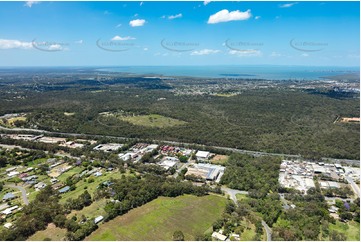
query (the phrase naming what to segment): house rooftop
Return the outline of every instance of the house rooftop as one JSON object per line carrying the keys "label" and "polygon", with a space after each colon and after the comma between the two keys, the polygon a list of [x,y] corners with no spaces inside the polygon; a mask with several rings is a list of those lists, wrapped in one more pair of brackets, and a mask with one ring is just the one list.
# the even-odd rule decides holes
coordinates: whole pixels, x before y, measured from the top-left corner
{"label": "house rooftop", "polygon": [[66,186],[60,189],[59,190],[60,193],[64,193],[70,190],[70,186]]}
{"label": "house rooftop", "polygon": [[211,153],[207,151],[198,151],[196,154],[197,157],[202,158],[208,158],[209,154]]}
{"label": "house rooftop", "polygon": [[15,195],[12,193],[10,192],[8,193],[3,196],[3,200],[7,200],[15,198]]}

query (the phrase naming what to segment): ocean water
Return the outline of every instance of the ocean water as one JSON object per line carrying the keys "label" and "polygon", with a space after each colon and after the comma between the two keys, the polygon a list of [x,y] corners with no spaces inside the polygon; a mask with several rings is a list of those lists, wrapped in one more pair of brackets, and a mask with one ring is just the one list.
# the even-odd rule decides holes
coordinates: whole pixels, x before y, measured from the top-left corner
{"label": "ocean water", "polygon": [[217,78],[223,77],[236,78],[264,79],[273,80],[287,80],[291,79],[304,80],[317,80],[322,79],[327,76],[346,75],[352,74],[359,77],[360,67],[331,67],[299,66],[272,66],[266,65],[264,66],[134,66],[112,67],[97,68],[98,71],[118,72],[138,75],[159,76],[183,76],[194,77]]}

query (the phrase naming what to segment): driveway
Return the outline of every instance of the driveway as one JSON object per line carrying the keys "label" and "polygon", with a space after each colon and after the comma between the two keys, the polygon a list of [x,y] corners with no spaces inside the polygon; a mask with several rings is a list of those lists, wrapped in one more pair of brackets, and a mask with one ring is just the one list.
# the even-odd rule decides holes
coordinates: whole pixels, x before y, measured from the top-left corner
{"label": "driveway", "polygon": [[25,205],[28,205],[29,203],[26,193],[26,191],[23,187],[14,185],[12,184],[8,184],[4,185],[4,187],[8,187],[13,188],[20,190],[22,194],[22,198]]}

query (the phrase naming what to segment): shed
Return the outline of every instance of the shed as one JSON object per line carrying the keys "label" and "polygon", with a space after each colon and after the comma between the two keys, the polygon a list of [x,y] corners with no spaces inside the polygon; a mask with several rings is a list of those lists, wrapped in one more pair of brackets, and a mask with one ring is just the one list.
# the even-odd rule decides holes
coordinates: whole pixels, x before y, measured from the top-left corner
{"label": "shed", "polygon": [[5,228],[10,229],[12,227],[12,223],[5,223],[4,226]]}
{"label": "shed", "polygon": [[99,172],[94,173],[94,176],[97,177],[101,176],[102,174],[102,173],[98,171]]}
{"label": "shed", "polygon": [[227,238],[228,237],[217,232],[213,232],[212,234],[212,238],[215,238],[216,240],[225,241]]}
{"label": "shed", "polygon": [[70,190],[70,186],[66,186],[64,187],[60,189],[59,188],[59,193],[65,193],[69,191]]}
{"label": "shed", "polygon": [[99,216],[94,219],[94,223],[96,224],[103,220],[105,218],[103,216]]}

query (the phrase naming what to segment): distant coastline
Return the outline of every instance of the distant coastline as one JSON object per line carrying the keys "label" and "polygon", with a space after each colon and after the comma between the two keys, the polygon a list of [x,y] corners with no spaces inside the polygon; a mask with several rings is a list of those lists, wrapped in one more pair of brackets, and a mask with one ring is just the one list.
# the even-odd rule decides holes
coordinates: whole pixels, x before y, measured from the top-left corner
{"label": "distant coastline", "polygon": [[360,67],[355,67],[305,66],[278,66],[274,65],[226,66],[218,65],[220,66],[102,66],[66,67],[68,66],[60,67],[0,67],[0,73],[16,73],[29,72],[37,74],[53,72],[54,73],[71,72],[82,73],[80,72],[107,73],[116,73],[128,76],[158,77],[163,78],[167,77],[182,78],[226,78],[276,80],[321,80],[328,79],[341,80],[346,79],[354,81],[360,80]]}
{"label": "distant coastline", "polygon": [[105,67],[96,69],[97,71],[106,72],[118,72],[130,75],[167,76],[174,77],[214,78],[233,78],[254,79],[277,80],[314,80],[346,78],[350,78],[353,80],[359,80],[360,71],[359,67],[318,67],[296,66],[269,66],[265,65],[265,66],[187,66],[147,66],[113,67]]}

